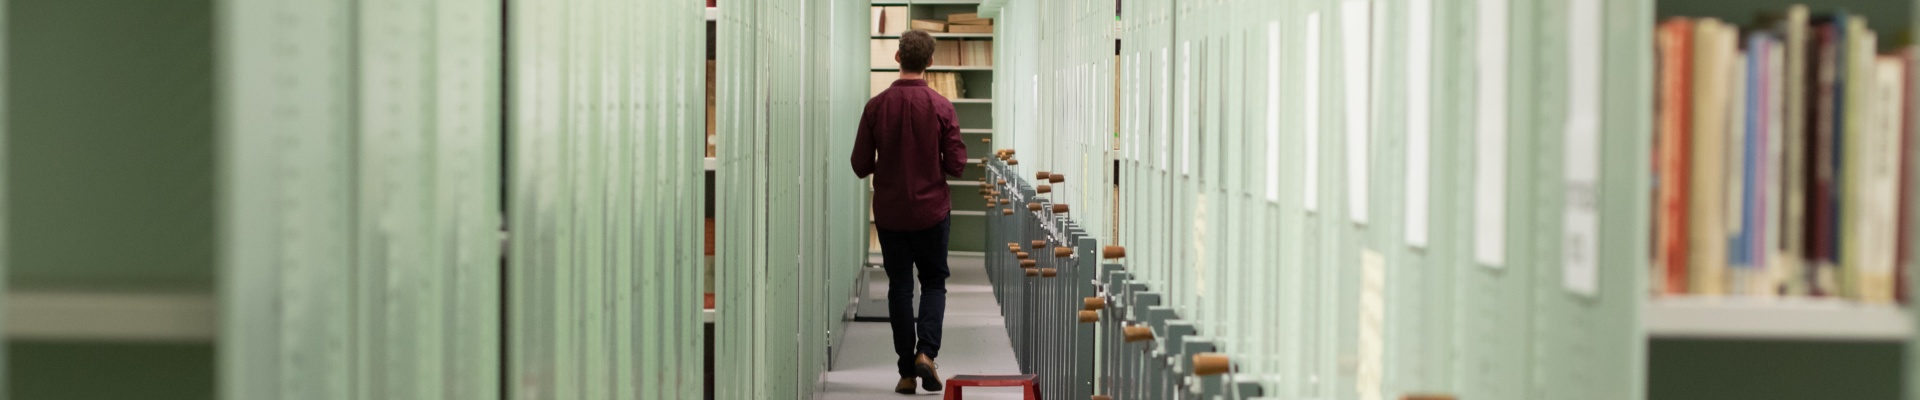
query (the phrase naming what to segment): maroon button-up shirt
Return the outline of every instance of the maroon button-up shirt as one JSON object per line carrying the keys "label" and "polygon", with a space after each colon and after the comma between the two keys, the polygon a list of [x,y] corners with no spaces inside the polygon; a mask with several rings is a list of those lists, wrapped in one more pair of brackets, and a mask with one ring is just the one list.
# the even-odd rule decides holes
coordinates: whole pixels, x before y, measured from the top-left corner
{"label": "maroon button-up shirt", "polygon": [[923,79],[896,80],[891,87],[869,101],[861,119],[851,158],[852,170],[862,179],[872,174],[874,222],[877,228],[892,231],[916,231],[932,227],[947,217],[951,210],[949,189],[944,176],[959,177],[965,169],[966,149],[961,140],[956,113],[950,101],[928,87]]}

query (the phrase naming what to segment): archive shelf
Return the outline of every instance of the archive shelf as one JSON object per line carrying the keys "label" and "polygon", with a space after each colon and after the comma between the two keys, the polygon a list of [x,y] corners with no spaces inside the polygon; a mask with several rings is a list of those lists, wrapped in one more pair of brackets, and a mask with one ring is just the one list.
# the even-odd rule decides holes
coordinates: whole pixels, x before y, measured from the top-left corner
{"label": "archive shelf", "polygon": [[[1799,377],[1823,376],[1809,371],[1878,364],[1878,360],[1862,354],[1906,352],[1908,361],[1918,352],[1910,349],[1916,332],[1913,306],[1899,303],[1874,303],[1839,297],[1672,296],[1644,297],[1635,315],[1646,353],[1640,377],[1649,383],[1648,398],[1733,398],[1737,395],[1684,392],[1666,383],[1715,374],[1690,371],[1683,375],[1670,366],[1700,360],[1718,370],[1756,382],[1746,393],[1781,388],[1787,380],[1799,386],[1839,386],[1845,379]],[[1604,6],[1609,16],[1626,15],[1628,6],[1652,12],[1645,19],[1647,43],[1657,43],[1656,27],[1673,18],[1714,19],[1736,26],[1738,47],[1752,55],[1752,33],[1762,30],[1774,30],[1770,22],[1756,28],[1757,15],[1782,17],[1792,5],[1804,5],[1812,22],[1836,12],[1866,19],[1866,28],[1877,33],[1880,47],[1872,53],[1886,55],[1907,44],[1904,38],[1913,25],[1917,1],[1908,0],[1833,0],[1722,2],[1706,0],[1644,0]],[[1636,61],[1653,68],[1628,75],[1605,74],[1607,79],[1626,78],[1646,81],[1650,90],[1628,96],[1634,104],[1659,104],[1662,98],[1660,57],[1655,55]],[[1879,382],[1827,395],[1837,398],[1889,398],[1897,395],[1875,386],[1884,383],[1920,388],[1913,378],[1916,365],[1912,361],[1896,366],[1906,382]],[[1800,363],[1790,366],[1741,364],[1729,360],[1745,360],[1757,354],[1772,357],[1794,357]],[[1651,121],[1662,121],[1660,111],[1647,114]],[[1908,169],[1902,179],[1913,183],[1913,170]],[[1661,141],[1657,135],[1648,145],[1658,149]],[[1736,129],[1726,140],[1742,140]],[[1916,243],[1906,242],[1896,244],[1911,250]],[[1804,102],[1821,101],[1810,92]],[[1912,140],[1910,126],[1901,135]],[[1652,204],[1658,221],[1660,203]],[[1894,268],[1912,269],[1913,265],[1900,264]],[[1777,31],[1774,35],[1785,41],[1785,34]],[[1776,394],[1772,396],[1794,397],[1798,394]],[[1814,112],[1808,112],[1804,118],[1815,118]],[[1737,94],[1731,104],[1741,104]],[[1788,155],[1802,150],[1788,148]]]}
{"label": "archive shelf", "polygon": [[[993,111],[989,108],[995,101],[991,98],[995,67],[989,66],[934,65],[928,68],[927,72],[950,72],[960,74],[962,96],[974,95],[982,98],[955,98],[950,101],[956,106],[961,122],[963,135],[991,135]],[[962,193],[961,189],[978,187],[978,183],[972,180],[982,171],[976,164],[968,163],[966,173],[961,179],[947,181],[953,190],[952,236],[969,237],[982,233],[986,212],[977,210],[977,202],[963,203],[971,192]],[[872,7],[906,7],[907,15],[914,19],[944,19],[950,14],[975,12],[980,0],[928,0],[894,1],[872,1]],[[995,39],[994,33],[959,33],[929,32],[935,39],[946,40],[979,41]],[[950,251],[980,251],[979,242],[968,240],[950,241]],[[983,157],[992,144],[970,139],[968,157]],[[870,39],[897,39],[900,35],[869,32]],[[899,72],[897,67],[870,67],[870,73]],[[871,250],[877,252],[879,247],[874,243]]]}
{"label": "archive shelf", "polygon": [[211,290],[199,288],[159,289],[98,289],[78,290],[15,288],[6,294],[8,321],[5,332],[12,339],[27,340],[116,342],[212,342],[218,329],[219,304]]}
{"label": "archive shelf", "polygon": [[[929,33],[934,39],[989,39],[993,38],[993,34],[987,33]],[[899,35],[873,35],[872,38],[877,39],[896,39],[900,37]]]}
{"label": "archive shelf", "polygon": [[1868,341],[1903,342],[1913,335],[1912,321],[1903,308],[1893,305],[1870,305],[1832,299],[1766,298],[1662,298],[1649,301],[1642,314],[1646,333],[1650,338],[1804,340]]}
{"label": "archive shelf", "polygon": [[[989,71],[993,71],[993,67],[971,66],[931,66],[925,71],[932,72],[966,72]],[[872,68],[872,71],[895,72],[900,70],[897,68]]]}
{"label": "archive shelf", "polygon": [[[1868,304],[1849,299],[1792,297],[1780,298],[1731,297],[1684,297],[1656,297],[1646,300],[1641,319],[1647,333],[1651,338],[1763,338],[1809,340],[1867,340],[1906,341],[1913,336],[1911,307],[1898,304]],[[1654,24],[1676,17],[1713,18],[1736,25],[1743,35],[1755,29],[1749,25],[1757,15],[1782,13],[1791,5],[1804,5],[1814,18],[1836,11],[1843,11],[1856,18],[1864,17],[1870,30],[1877,32],[1881,46],[1876,52],[1884,55],[1905,42],[1899,39],[1912,25],[1916,2],[1911,0],[1823,0],[1796,2],[1772,1],[1737,4],[1700,0],[1644,0],[1655,11]],[[1652,90],[1637,102],[1655,105],[1660,94]],[[1658,79],[1657,59],[1656,68],[1648,74],[1650,82]],[[1914,247],[1915,243],[1900,243],[1899,246]],[[1911,170],[1904,179],[1913,179]],[[1904,136],[1911,138],[1913,132],[1906,132]],[[1896,268],[1911,268],[1907,264]]]}

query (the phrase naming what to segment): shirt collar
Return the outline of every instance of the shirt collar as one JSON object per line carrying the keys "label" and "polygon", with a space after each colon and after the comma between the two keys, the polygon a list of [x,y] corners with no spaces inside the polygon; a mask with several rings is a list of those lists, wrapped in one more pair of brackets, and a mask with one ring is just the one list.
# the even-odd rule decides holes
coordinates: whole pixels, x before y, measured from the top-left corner
{"label": "shirt collar", "polygon": [[898,79],[892,83],[892,87],[910,87],[914,86],[923,87],[928,86],[926,81],[922,79]]}

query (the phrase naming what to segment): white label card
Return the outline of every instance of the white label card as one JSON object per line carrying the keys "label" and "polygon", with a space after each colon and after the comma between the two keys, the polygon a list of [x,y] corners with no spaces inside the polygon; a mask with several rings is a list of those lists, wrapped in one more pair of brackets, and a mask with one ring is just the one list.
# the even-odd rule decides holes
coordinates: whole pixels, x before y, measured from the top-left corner
{"label": "white label card", "polygon": [[1320,13],[1314,12],[1308,15],[1305,29],[1306,47],[1303,59],[1305,75],[1304,108],[1304,144],[1305,158],[1303,194],[1304,208],[1309,212],[1318,212],[1319,155],[1320,103],[1322,99],[1320,95],[1320,70],[1321,44]]}
{"label": "white label card", "polygon": [[1506,218],[1507,128],[1506,119],[1508,115],[1507,85],[1508,41],[1508,0],[1477,0],[1477,46],[1476,50],[1477,85],[1474,181],[1474,257],[1476,262],[1492,267],[1501,267],[1504,263]]}
{"label": "white label card", "polygon": [[1341,0],[1341,29],[1343,65],[1346,165],[1346,181],[1349,216],[1355,224],[1364,224],[1368,223],[1370,179],[1370,107],[1371,51],[1370,0]]}
{"label": "white label card", "polygon": [[1424,248],[1429,244],[1428,235],[1431,167],[1430,163],[1432,48],[1432,26],[1433,0],[1409,0],[1409,13],[1406,62],[1407,94],[1406,130],[1408,145],[1406,159],[1406,195],[1404,199],[1406,208],[1405,239],[1411,247]]}
{"label": "white label card", "polygon": [[1280,149],[1280,75],[1279,71],[1280,59],[1280,26],[1277,20],[1268,24],[1267,102],[1266,171],[1266,197],[1269,202],[1279,202]]}
{"label": "white label card", "polygon": [[1195,112],[1192,101],[1193,87],[1192,74],[1191,41],[1181,43],[1180,60],[1181,64],[1180,85],[1180,114],[1182,118],[1180,126],[1181,131],[1180,150],[1180,174],[1185,175],[1191,174],[1191,165],[1194,152],[1191,143],[1193,127],[1197,124],[1194,120]]}
{"label": "white label card", "polygon": [[1601,110],[1601,0],[1570,0],[1568,57],[1569,73],[1568,117],[1565,129],[1565,209],[1562,256],[1563,262],[1563,285],[1569,291],[1588,296],[1596,295],[1598,290],[1599,211],[1597,194],[1600,176],[1600,154],[1599,121]]}
{"label": "white label card", "polygon": [[1168,150],[1172,127],[1172,103],[1168,98],[1170,97],[1171,83],[1169,48],[1160,48],[1160,80],[1161,85],[1160,96],[1156,96],[1161,108],[1159,123],[1160,127],[1157,135],[1159,139],[1158,154],[1156,165],[1163,172],[1168,170],[1169,151]]}

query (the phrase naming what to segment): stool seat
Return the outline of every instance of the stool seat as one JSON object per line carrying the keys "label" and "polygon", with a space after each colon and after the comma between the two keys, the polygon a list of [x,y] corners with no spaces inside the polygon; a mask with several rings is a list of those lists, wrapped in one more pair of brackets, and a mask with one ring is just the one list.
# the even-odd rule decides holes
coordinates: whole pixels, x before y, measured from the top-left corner
{"label": "stool seat", "polygon": [[949,378],[946,382],[944,400],[961,400],[963,387],[1024,387],[1024,398],[1028,400],[1040,400],[1041,398],[1037,388],[1036,375],[1028,374],[1021,375],[959,375]]}

